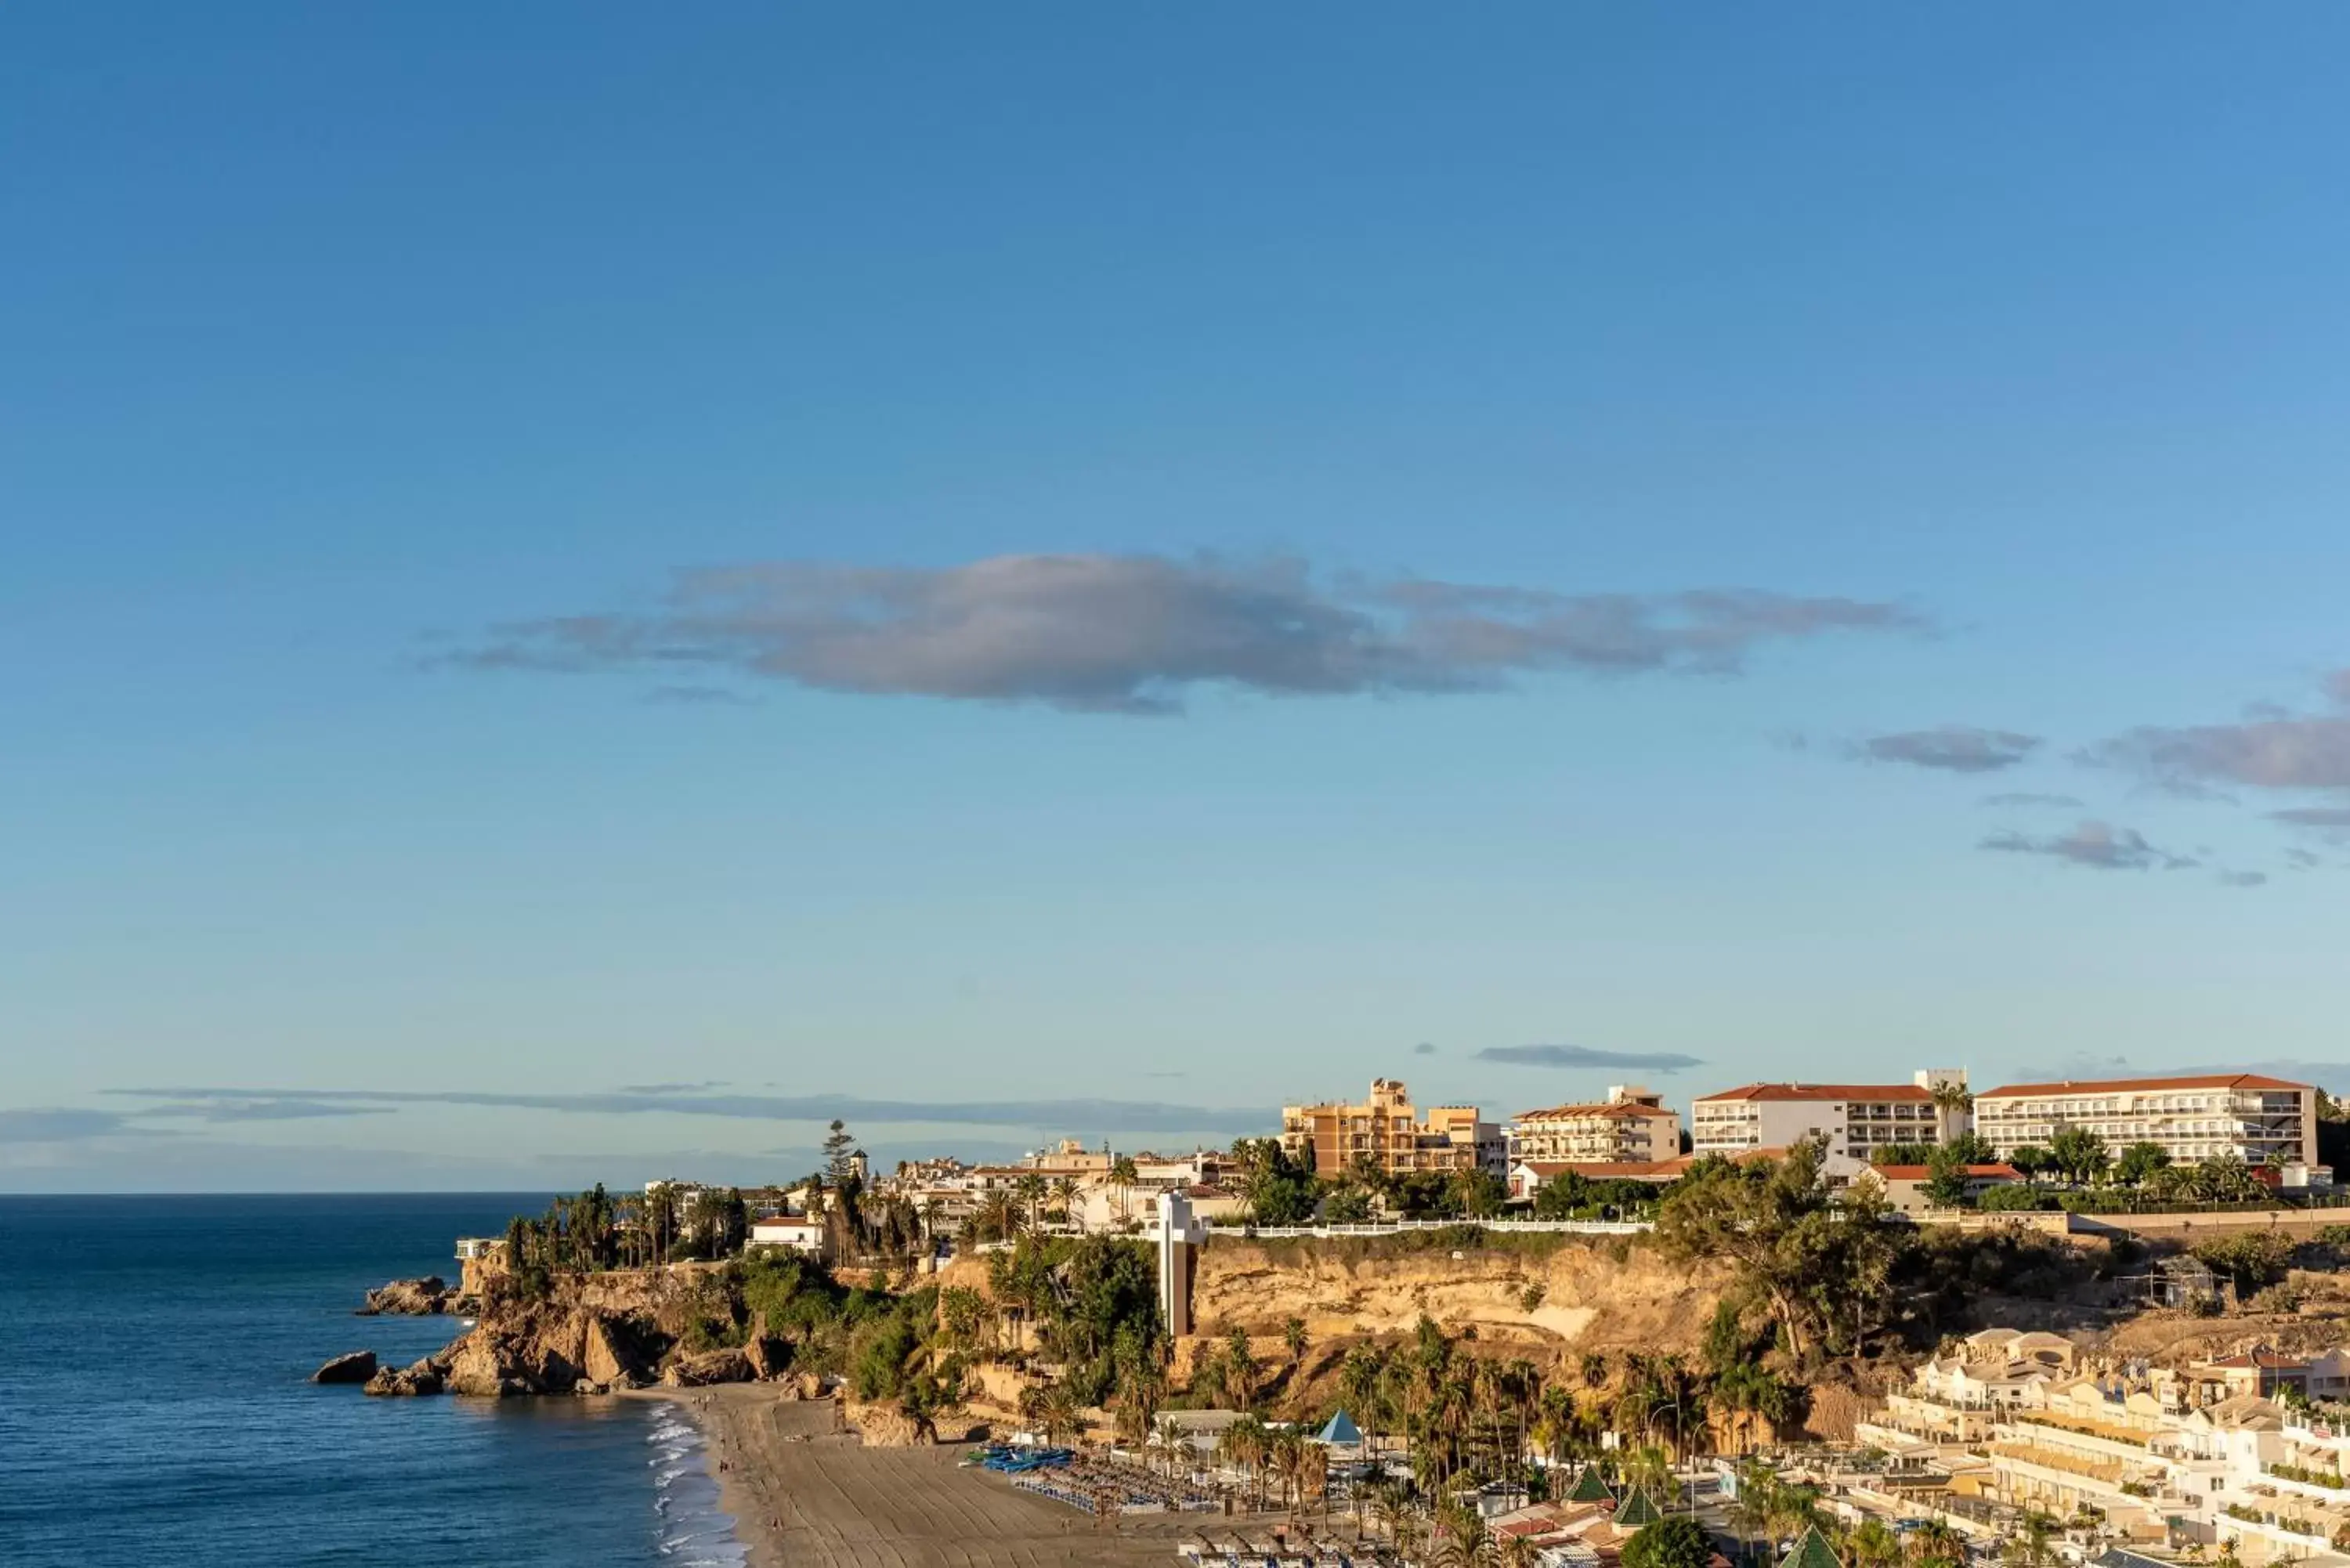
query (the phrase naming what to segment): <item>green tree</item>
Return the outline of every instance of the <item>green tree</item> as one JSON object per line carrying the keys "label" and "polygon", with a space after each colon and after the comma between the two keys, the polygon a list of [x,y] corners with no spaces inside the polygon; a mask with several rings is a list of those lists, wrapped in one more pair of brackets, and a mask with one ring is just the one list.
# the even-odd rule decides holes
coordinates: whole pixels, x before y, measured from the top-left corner
{"label": "green tree", "polygon": [[1482,1170],[1462,1170],[1455,1173],[1451,1183],[1452,1206],[1458,1214],[1471,1219],[1490,1219],[1501,1214],[1507,1199],[1507,1189],[1500,1178]]}
{"label": "green tree", "polygon": [[1846,1556],[1852,1568],[1893,1568],[1902,1558],[1902,1540],[1882,1521],[1872,1517],[1864,1520],[1852,1530],[1846,1541]]}
{"label": "green tree", "polygon": [[1938,1207],[1953,1208],[1963,1206],[1969,1199],[1969,1181],[1966,1164],[1950,1147],[1936,1147],[1928,1162],[1928,1177],[1922,1187],[1923,1194],[1929,1202]]}
{"label": "green tree", "polygon": [[2116,1180],[2136,1186],[2141,1185],[2171,1164],[2171,1157],[2160,1144],[2141,1140],[2126,1146],[2115,1162],[2114,1174]]}
{"label": "green tree", "polygon": [[1139,1166],[1131,1155],[1120,1155],[1113,1161],[1109,1173],[1110,1180],[1119,1192],[1120,1218],[1122,1222],[1129,1220],[1132,1191],[1139,1181]]}
{"label": "green tree", "polygon": [[1310,1166],[1295,1161],[1276,1138],[1238,1139],[1233,1149],[1241,1168],[1241,1189],[1255,1222],[1265,1225],[1289,1225],[1305,1223],[1313,1214],[1317,1196]]}
{"label": "green tree", "polygon": [[1996,1150],[1987,1138],[1975,1132],[1968,1131],[1957,1134],[1944,1142],[1942,1147],[1951,1149],[1964,1164],[1981,1164],[1996,1162]]}
{"label": "green tree", "polygon": [[2241,1292],[2263,1288],[2281,1280],[2295,1254],[2294,1242],[2276,1231],[2239,1231],[2196,1246],[2192,1254],[2216,1272],[2232,1278]]}
{"label": "green tree", "polygon": [[1621,1548],[1622,1568],[1706,1568],[1714,1552],[1703,1526],[1688,1514],[1669,1514],[1638,1528]]}
{"label": "green tree", "polygon": [[1536,1218],[1547,1220],[1573,1219],[1596,1207],[1597,1201],[1595,1185],[1578,1171],[1562,1170],[1545,1179],[1537,1189],[1534,1199],[1533,1211]]}
{"label": "green tree", "polygon": [[2104,1137],[2091,1130],[2069,1126],[2059,1128],[2052,1137],[2048,1152],[2054,1167],[2074,1182],[2083,1184],[2094,1182],[2103,1175],[2111,1160]]}
{"label": "green tree", "polygon": [[830,1122],[827,1135],[822,1143],[825,1174],[837,1185],[854,1174],[853,1156],[855,1148],[855,1140],[838,1118]]}
{"label": "green tree", "polygon": [[1863,1349],[1890,1310],[1892,1271],[1901,1247],[1910,1242],[1904,1229],[1884,1224],[1885,1206],[1863,1191],[1849,1192],[1841,1205],[1831,1201],[1821,1180],[1825,1139],[1812,1138],[1796,1143],[1783,1158],[1734,1164],[1720,1159],[1701,1161],[1669,1193],[1659,1211],[1657,1236],[1669,1255],[1683,1261],[1723,1257],[1734,1265],[1741,1288],[1777,1322],[1790,1352],[1801,1362],[1817,1347]]}
{"label": "green tree", "polygon": [[2036,1146],[2026,1145],[2017,1147],[2009,1157],[2007,1162],[2027,1179],[2034,1178],[2043,1173],[2055,1168],[2048,1151]]}

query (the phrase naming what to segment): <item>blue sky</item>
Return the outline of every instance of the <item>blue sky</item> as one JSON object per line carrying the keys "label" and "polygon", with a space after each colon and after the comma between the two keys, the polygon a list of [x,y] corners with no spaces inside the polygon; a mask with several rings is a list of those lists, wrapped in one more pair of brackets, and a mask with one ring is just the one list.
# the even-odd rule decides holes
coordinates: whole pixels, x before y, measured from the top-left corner
{"label": "blue sky", "polygon": [[[1188,1146],[1397,1071],[1423,1094],[1513,1110],[1644,1077],[1676,1099],[1746,1079],[2271,1063],[2341,1085],[2350,786],[2349,485],[2350,223],[2338,198],[2346,17],[2325,5],[1815,8],[1488,6],[1471,18],[1357,4],[1133,7],[13,7],[0,22],[0,1188],[515,1186],[702,1169],[743,1179],[805,1168],[821,1113],[843,1108],[876,1151],[1018,1149],[1051,1133]],[[1542,1044],[1562,1065],[1480,1057]]]}

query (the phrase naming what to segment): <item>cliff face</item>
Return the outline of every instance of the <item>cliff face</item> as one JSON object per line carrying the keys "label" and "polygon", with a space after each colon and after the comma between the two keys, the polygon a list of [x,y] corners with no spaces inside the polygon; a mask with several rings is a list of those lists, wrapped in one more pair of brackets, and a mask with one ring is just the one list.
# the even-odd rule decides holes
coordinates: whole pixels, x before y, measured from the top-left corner
{"label": "cliff face", "polygon": [[1290,1317],[1303,1318],[1309,1339],[1321,1342],[1408,1333],[1424,1314],[1452,1333],[1474,1327],[1479,1344],[1540,1360],[1591,1350],[1694,1351],[1727,1282],[1725,1272],[1665,1262],[1651,1247],[1571,1240],[1549,1251],[1501,1247],[1393,1252],[1344,1242],[1259,1242],[1218,1236],[1201,1251],[1194,1286],[1194,1318],[1202,1335],[1279,1336]]}
{"label": "cliff face", "polygon": [[484,1302],[477,1326],[437,1357],[445,1366],[443,1385],[450,1392],[481,1397],[573,1392],[582,1385],[627,1387],[650,1382],[665,1354],[683,1329],[693,1281],[682,1266],[675,1269],[556,1277],[546,1300],[525,1303],[494,1289]]}

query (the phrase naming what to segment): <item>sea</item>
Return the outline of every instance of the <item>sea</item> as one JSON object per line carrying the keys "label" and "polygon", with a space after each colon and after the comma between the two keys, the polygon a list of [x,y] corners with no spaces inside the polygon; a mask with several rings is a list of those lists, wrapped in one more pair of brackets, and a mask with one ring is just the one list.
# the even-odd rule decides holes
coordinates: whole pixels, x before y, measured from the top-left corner
{"label": "sea", "polygon": [[604,1398],[366,1398],[357,1386],[315,1386],[307,1376],[330,1356],[363,1348],[402,1366],[456,1336],[459,1319],[353,1316],[366,1291],[396,1277],[457,1274],[452,1242],[460,1235],[501,1233],[513,1213],[544,1210],[546,1195],[0,1197],[0,1564],[7,1568],[276,1568],[279,1565],[431,1565],[445,1568],[738,1568],[743,1560],[691,1426],[660,1402]]}

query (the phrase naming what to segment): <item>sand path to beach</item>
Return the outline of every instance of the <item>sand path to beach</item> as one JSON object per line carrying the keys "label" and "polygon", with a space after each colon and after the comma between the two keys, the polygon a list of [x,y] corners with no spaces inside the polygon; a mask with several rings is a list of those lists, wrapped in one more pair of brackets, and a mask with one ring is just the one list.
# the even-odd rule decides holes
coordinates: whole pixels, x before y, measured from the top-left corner
{"label": "sand path to beach", "polygon": [[783,1400],[773,1385],[724,1385],[667,1395],[704,1428],[722,1496],[755,1568],[1048,1568],[1060,1564],[1176,1565],[1175,1542],[1207,1522],[1199,1516],[1137,1516],[1107,1529],[1071,1508],[1015,1490],[999,1474],[957,1468],[963,1448],[868,1449],[843,1431],[833,1402]]}

